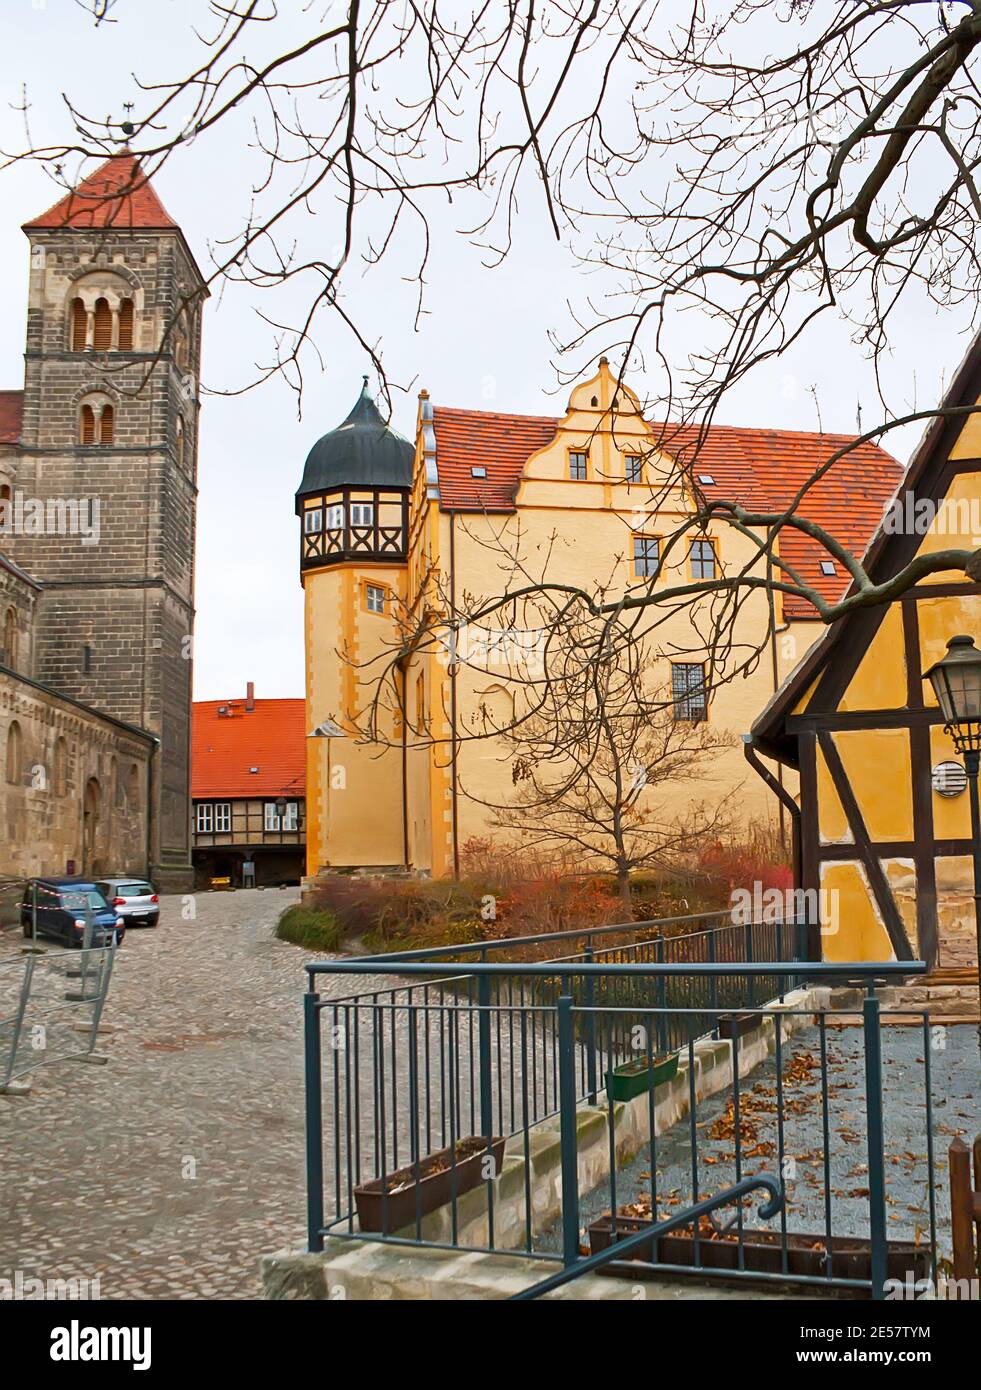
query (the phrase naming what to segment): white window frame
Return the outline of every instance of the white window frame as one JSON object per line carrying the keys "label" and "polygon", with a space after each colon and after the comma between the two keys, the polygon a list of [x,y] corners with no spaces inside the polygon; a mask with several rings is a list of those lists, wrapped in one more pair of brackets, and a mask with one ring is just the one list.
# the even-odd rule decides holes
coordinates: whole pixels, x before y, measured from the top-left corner
{"label": "white window frame", "polygon": [[197,834],[208,834],[213,833],[214,821],[214,807],[212,803],[198,803],[195,808],[195,830]]}
{"label": "white window frame", "polygon": [[304,530],[305,534],[317,534],[321,532],[323,528],[323,511],[320,507],[307,509],[304,514]]}
{"label": "white window frame", "polygon": [[350,505],[351,527],[372,528],[374,524],[374,503],[358,502],[352,502]]}
{"label": "white window frame", "polygon": [[273,801],[266,801],[264,804],[264,832],[277,832],[281,830],[281,820],[276,803]]}
{"label": "white window frame", "polygon": [[[386,592],[383,587],[375,584],[367,583],[365,587],[365,604],[368,611],[374,614],[384,614],[385,610],[385,602]],[[381,598],[378,606],[374,606],[371,597],[376,594]]]}
{"label": "white window frame", "polygon": [[326,508],[326,529],[329,531],[338,531],[343,529],[344,525],[344,508],[343,504],[332,504]]}
{"label": "white window frame", "polygon": [[215,802],[214,807],[214,834],[226,834],[231,832],[232,827],[231,802]]}
{"label": "white window frame", "polygon": [[295,832],[298,828],[298,803],[295,801],[289,801],[286,805],[282,819],[282,830],[285,832]]}

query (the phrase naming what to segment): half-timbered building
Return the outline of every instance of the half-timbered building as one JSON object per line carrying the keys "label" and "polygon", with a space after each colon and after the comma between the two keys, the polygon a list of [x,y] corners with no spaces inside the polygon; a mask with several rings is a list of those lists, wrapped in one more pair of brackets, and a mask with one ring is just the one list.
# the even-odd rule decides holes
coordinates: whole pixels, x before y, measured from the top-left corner
{"label": "half-timbered building", "polygon": [[[971,828],[966,776],[924,673],[945,653],[949,637],[962,633],[977,635],[981,624],[981,588],[958,571],[927,574],[891,604],[855,608],[828,630],[784,683],[753,726],[750,758],[760,769],[759,753],[799,772],[798,882],[818,908],[821,931],[814,948],[832,960],[925,959],[954,990],[977,974],[971,879]],[[981,417],[970,413],[981,398],[981,342],[972,347],[913,458],[894,502],[887,508],[864,559],[868,573],[877,584],[897,574],[916,557],[947,549],[977,550],[981,541]]]}

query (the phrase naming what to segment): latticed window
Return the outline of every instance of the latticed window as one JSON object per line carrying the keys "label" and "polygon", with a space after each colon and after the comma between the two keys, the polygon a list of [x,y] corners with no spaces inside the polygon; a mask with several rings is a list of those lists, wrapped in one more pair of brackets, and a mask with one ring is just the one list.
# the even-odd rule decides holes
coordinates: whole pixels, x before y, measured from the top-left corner
{"label": "latticed window", "polygon": [[76,297],[71,303],[71,351],[82,352],[86,346],[87,322],[87,313],[83,302],[81,298]]}
{"label": "latticed window", "polygon": [[133,349],[134,319],[134,304],[132,299],[126,298],[121,301],[119,309],[118,324],[118,346],[120,350],[129,351]]}
{"label": "latticed window", "polygon": [[647,577],[656,575],[659,557],[659,543],[658,538],[635,535],[634,540],[634,572],[637,577]]}
{"label": "latticed window", "polygon": [[296,801],[287,803],[282,816],[282,830],[289,832],[295,832],[298,828],[298,804]]}
{"label": "latticed window", "polygon": [[588,462],[588,455],[584,452],[573,451],[569,453],[569,477],[573,480],[586,480],[587,476]]}
{"label": "latticed window", "polygon": [[636,455],[625,455],[625,474],[627,483],[639,483],[642,479],[643,461],[642,456]]}
{"label": "latticed window", "polygon": [[93,346],[96,351],[110,351],[112,344],[112,313],[108,301],[104,298],[99,298],[96,302],[94,312],[93,335]]}
{"label": "latticed window", "polygon": [[195,827],[197,833],[213,833],[214,825],[214,806],[210,803],[199,803],[195,809]]}
{"label": "latticed window", "polygon": [[231,830],[231,804],[227,802],[223,803],[215,803],[214,808],[214,828],[216,833],[229,833]]}
{"label": "latticed window", "polygon": [[705,682],[705,671],[703,663],[672,663],[671,670],[673,709],[675,721],[699,722],[707,718],[707,706]]}
{"label": "latticed window", "polygon": [[712,579],[716,577],[716,558],[714,546],[711,540],[705,539],[700,539],[692,542],[689,551],[692,579]]}
{"label": "latticed window", "polygon": [[366,587],[366,606],[369,612],[380,614],[384,613],[385,597],[385,589],[379,586],[368,584]]}

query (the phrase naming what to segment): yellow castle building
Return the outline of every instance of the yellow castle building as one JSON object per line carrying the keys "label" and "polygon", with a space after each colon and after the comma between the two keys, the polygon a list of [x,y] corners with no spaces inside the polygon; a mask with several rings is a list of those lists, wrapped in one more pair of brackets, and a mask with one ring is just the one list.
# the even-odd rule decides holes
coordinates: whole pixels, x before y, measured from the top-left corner
{"label": "yellow castle building", "polygon": [[[562,417],[528,416],[437,406],[423,390],[412,443],[386,425],[365,386],[349,417],[312,446],[296,496],[305,615],[307,749],[307,870],[400,869],[452,877],[467,841],[498,836],[488,804],[505,802],[514,787],[513,756],[503,735],[473,737],[475,728],[503,729],[516,699],[515,665],[535,657],[536,633],[519,633],[515,650],[494,664],[496,634],[457,631],[460,615],[474,610],[474,597],[494,598],[537,578],[610,594],[643,584],[656,570],[661,545],[694,511],[693,491],[734,499],[757,511],[784,507],[822,461],[848,441],[844,436],[718,426],[699,441],[692,430],[645,420],[637,397],[601,359],[594,376],[574,386]],[[733,737],[678,799],[722,797],[736,790],[740,817],[795,820],[796,768],[764,781],[748,764],[756,755],[743,736],[823,629],[813,608],[797,596],[775,594],[775,631],[770,628],[767,593],[757,589],[740,602],[733,642],[759,648],[759,658],[705,698],[706,653],[699,653],[690,608],[679,607],[655,632],[651,676],[669,693],[677,719],[705,720]],[[902,474],[897,462],[875,446],[862,444],[809,494],[805,511],[861,554]],[[692,537],[656,582],[668,584],[733,572],[752,562],[752,542],[723,521]],[[848,579],[806,535],[785,530],[780,551],[808,583],[833,599]],[[397,698],[379,699],[379,678],[386,670]],[[445,643],[419,639],[435,625],[448,633]]]}

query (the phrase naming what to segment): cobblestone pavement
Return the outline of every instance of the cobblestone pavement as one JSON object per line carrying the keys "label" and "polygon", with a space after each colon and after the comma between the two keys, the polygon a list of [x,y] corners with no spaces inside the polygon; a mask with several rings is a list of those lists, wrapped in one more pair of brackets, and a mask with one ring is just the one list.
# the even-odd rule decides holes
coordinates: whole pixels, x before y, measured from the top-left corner
{"label": "cobblestone pavement", "polygon": [[[119,953],[99,1047],[111,1059],[104,1067],[68,1061],[36,1071],[30,1097],[0,1100],[0,1277],[99,1278],[102,1298],[171,1298],[254,1297],[260,1294],[256,1260],[260,1253],[304,1244],[301,996],[306,952],[272,937],[277,915],[299,895],[295,889],[197,895],[195,921],[182,921],[181,898],[164,898],[158,928],[131,931]],[[0,935],[0,960],[19,950],[19,937],[11,931]]]}

